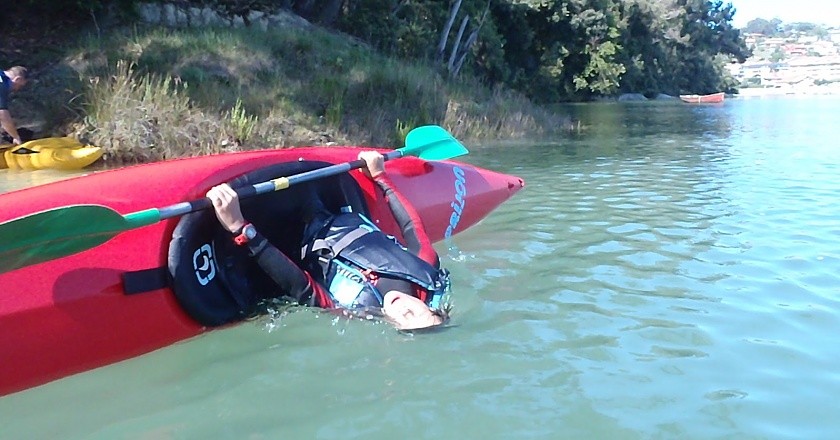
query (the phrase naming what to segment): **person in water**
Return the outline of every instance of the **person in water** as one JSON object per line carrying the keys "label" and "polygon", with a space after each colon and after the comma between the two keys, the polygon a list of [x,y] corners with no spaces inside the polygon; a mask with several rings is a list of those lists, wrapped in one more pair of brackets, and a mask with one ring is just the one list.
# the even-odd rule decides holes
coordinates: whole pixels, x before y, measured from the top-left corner
{"label": "person in water", "polygon": [[448,310],[441,306],[441,297],[449,288],[448,272],[440,269],[439,259],[416,211],[395,188],[385,171],[383,155],[374,151],[364,151],[358,157],[366,162],[366,167],[363,171],[382,191],[405,240],[405,247],[384,233],[363,215],[351,212],[334,214],[322,210],[308,216],[304,235],[302,268],[268,241],[243,216],[236,192],[226,183],[209,189],[207,196],[212,202],[218,220],[225,229],[233,234],[235,243],[247,247],[248,253],[280,289],[298,303],[331,309],[342,308],[350,311],[380,309],[385,318],[401,330],[415,330],[443,325],[448,319]]}

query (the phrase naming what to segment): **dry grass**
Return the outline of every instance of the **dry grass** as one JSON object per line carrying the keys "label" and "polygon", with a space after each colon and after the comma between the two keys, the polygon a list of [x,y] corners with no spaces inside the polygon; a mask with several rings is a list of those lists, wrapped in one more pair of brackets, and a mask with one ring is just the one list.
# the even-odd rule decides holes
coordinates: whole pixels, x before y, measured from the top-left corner
{"label": "dry grass", "polygon": [[120,162],[146,161],[240,149],[309,145],[351,144],[356,145],[400,146],[406,132],[417,125],[440,124],[463,140],[557,137],[566,131],[570,123],[568,118],[531,104],[527,99],[506,90],[490,90],[475,81],[450,82],[444,79],[428,66],[385,58],[356,43],[325,32],[292,30],[261,31],[253,29],[134,29],[99,39],[90,39],[63,62],[81,77],[84,121],[74,124],[75,134],[107,149],[109,159]]}
{"label": "dry grass", "polygon": [[87,94],[87,115],[76,133],[91,143],[106,148],[111,159],[120,162],[138,162],[160,160],[185,155],[194,155],[220,152],[233,132],[224,118],[208,117],[202,112],[192,106],[183,84],[179,84],[170,78],[162,78],[151,74],[137,75],[133,64],[121,60],[110,76],[93,78]]}

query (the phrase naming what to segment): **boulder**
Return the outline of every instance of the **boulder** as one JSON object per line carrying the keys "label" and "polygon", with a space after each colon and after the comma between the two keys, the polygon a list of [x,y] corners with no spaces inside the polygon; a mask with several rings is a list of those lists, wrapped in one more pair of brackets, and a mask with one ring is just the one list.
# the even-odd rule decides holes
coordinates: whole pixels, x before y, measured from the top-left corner
{"label": "boulder", "polygon": [[649,100],[642,94],[638,93],[626,93],[620,95],[617,100],[620,102],[637,101],[645,101]]}

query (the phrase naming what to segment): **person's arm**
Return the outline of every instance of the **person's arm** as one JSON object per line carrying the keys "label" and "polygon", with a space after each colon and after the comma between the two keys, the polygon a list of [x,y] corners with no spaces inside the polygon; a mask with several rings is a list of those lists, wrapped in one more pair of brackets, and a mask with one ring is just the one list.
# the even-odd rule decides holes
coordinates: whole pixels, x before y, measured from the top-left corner
{"label": "person's arm", "polygon": [[326,308],[332,308],[334,305],[330,297],[322,286],[313,280],[309,273],[302,270],[281,251],[267,241],[258,231],[256,237],[247,243],[248,251],[263,271],[279,286],[281,290],[301,304]]}
{"label": "person's arm", "polygon": [[384,171],[384,161],[381,154],[374,152],[363,152],[358,156],[367,162],[367,175],[383,190],[386,201],[399,227],[407,248],[425,261],[436,267],[439,267],[439,258],[428,236],[422,221],[419,215],[413,206],[395,187],[393,183]]}
{"label": "person's arm", "polygon": [[[331,298],[323,287],[314,281],[311,276],[300,268],[276,247],[269,243],[266,238],[257,232],[256,236],[247,243],[248,251],[263,271],[289,296],[295,299],[298,303],[327,308],[334,306]],[[234,234],[239,233],[248,222],[243,217],[236,192],[227,183],[211,188],[207,195],[211,200],[218,220],[225,229]]]}
{"label": "person's arm", "polygon": [[17,130],[10,112],[9,113],[10,87],[1,81],[0,82],[0,125],[13,140],[14,144],[18,145],[22,142],[20,136]]}
{"label": "person's arm", "polygon": [[0,126],[12,137],[14,144],[18,145],[21,144],[21,139],[15,125],[10,112],[6,109],[0,109]]}

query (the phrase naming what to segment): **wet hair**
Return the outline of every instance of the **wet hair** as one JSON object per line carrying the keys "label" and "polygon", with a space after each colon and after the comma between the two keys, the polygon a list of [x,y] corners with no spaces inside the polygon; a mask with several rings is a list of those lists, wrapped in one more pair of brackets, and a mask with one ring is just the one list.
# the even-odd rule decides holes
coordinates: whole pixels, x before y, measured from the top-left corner
{"label": "wet hair", "polygon": [[441,318],[441,324],[437,325],[443,325],[447,323],[450,319],[450,315],[452,308],[452,304],[449,302],[444,302],[440,308],[431,310],[432,314]]}

